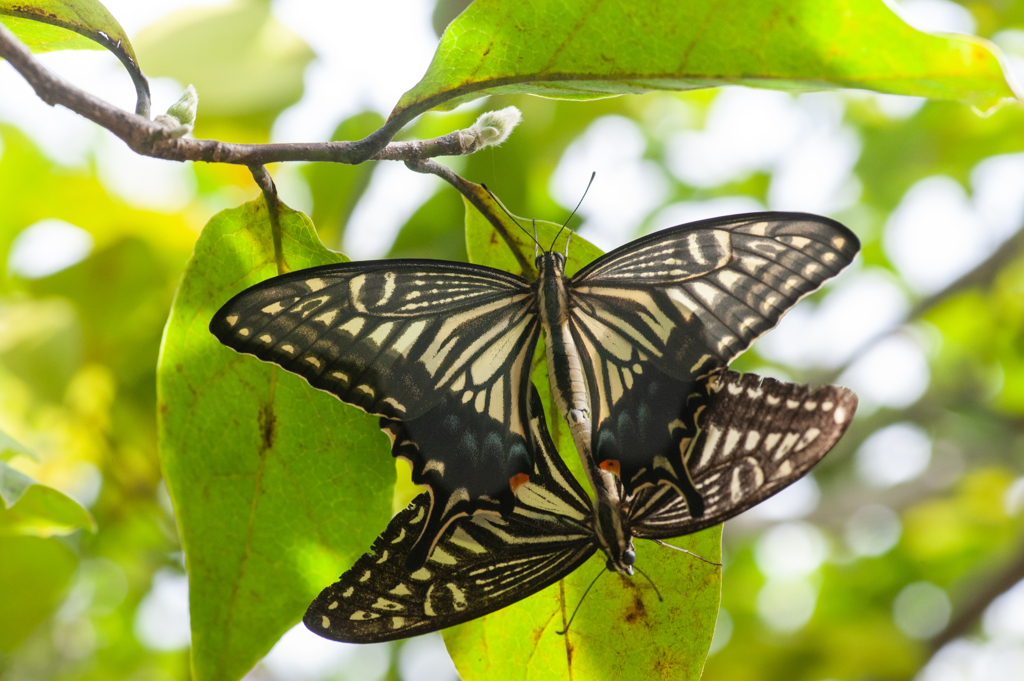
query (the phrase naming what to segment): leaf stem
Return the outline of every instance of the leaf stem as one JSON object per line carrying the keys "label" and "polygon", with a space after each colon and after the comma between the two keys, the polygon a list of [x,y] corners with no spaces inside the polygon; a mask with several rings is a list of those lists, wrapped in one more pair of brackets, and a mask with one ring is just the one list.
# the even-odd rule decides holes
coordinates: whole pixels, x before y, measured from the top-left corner
{"label": "leaf stem", "polygon": [[492,225],[508,246],[521,268],[525,277],[535,271],[531,260],[521,249],[518,244],[512,237],[499,211],[494,209],[498,205],[484,187],[464,179],[449,168],[429,159],[421,160],[405,160],[406,166],[416,172],[435,175],[445,180],[463,195]]}
{"label": "leaf stem", "polygon": [[273,241],[275,258],[278,275],[285,274],[288,270],[283,256],[282,235],[279,216],[279,204],[276,186],[265,166],[259,165],[252,165],[249,169],[254,179],[261,189],[266,202]]}

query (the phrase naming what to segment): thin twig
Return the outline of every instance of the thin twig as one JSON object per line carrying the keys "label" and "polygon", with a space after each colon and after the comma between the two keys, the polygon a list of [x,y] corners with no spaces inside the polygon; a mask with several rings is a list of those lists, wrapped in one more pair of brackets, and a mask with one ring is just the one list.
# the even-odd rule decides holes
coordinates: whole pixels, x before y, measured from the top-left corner
{"label": "thin twig", "polygon": [[287,269],[283,256],[282,235],[279,216],[279,204],[276,186],[271,176],[264,166],[254,166],[248,167],[253,177],[262,190],[268,210],[268,216],[271,227],[276,264],[279,275],[286,273]]}
{"label": "thin twig", "polygon": [[470,201],[473,205],[492,225],[506,243],[522,269],[524,275],[532,271],[532,264],[508,231],[500,216],[487,201],[488,195],[486,191],[482,186],[469,182],[445,166],[430,160],[406,160],[405,163],[408,168],[417,172],[436,175],[449,183]]}
{"label": "thin twig", "polygon": [[44,67],[27,48],[4,26],[0,23],[0,56],[8,61],[28,82],[43,101],[52,106],[61,105],[108,130],[126,143],[132,150],[141,155],[175,161],[195,161],[260,166],[275,162],[310,161],[356,164],[372,159],[387,160],[421,159],[431,156],[468,154],[480,148],[473,139],[458,131],[435,139],[406,142],[389,143],[392,138],[416,113],[408,110],[386,122],[381,128],[362,140],[333,142],[269,144],[235,144],[206,139],[169,138],[169,129],[147,117],[124,111],[72,85]]}

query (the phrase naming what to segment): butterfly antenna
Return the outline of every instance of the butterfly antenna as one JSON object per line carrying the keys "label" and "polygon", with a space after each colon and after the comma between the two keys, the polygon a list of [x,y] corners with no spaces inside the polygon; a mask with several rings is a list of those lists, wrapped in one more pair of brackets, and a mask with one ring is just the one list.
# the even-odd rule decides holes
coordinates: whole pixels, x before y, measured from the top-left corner
{"label": "butterfly antenna", "polygon": [[536,262],[538,256],[539,246],[540,248],[539,241],[537,231],[536,223],[536,219],[532,220],[534,234],[533,235],[534,240],[535,244],[535,252],[534,257]]}
{"label": "butterfly antenna", "polygon": [[593,182],[596,176],[596,171],[593,171],[587,186],[577,205],[560,229],[556,235],[549,248],[547,251],[551,250],[561,233],[566,227],[568,223],[575,214],[581,205]]}
{"label": "butterfly antenna", "polygon": [[568,622],[563,630],[556,632],[559,635],[565,635],[587,595],[594,585],[606,570],[603,566],[600,572],[595,577],[587,588],[573,612]]}
{"label": "butterfly antenna", "polygon": [[535,236],[530,235],[529,231],[524,228],[516,219],[504,206],[487,186],[481,183],[481,186],[509,218],[521,229],[534,240],[536,249],[540,247],[539,242]]}
{"label": "butterfly antenna", "polygon": [[632,567],[638,572],[649,582],[654,589],[659,600],[659,601],[663,602],[664,600],[658,588],[654,582],[649,576],[649,575],[637,566],[635,565]]}
{"label": "butterfly antenna", "polygon": [[685,549],[668,544],[658,539],[650,540],[662,546],[676,550],[690,555],[704,562],[721,568],[722,563],[715,562],[707,559],[699,555]]}

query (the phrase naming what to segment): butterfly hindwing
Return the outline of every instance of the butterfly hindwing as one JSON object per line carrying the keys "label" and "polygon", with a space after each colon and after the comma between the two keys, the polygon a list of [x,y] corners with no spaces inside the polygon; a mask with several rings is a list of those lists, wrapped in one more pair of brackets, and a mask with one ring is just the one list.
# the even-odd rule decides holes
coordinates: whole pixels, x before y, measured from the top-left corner
{"label": "butterfly hindwing", "polygon": [[808,386],[788,383],[751,374],[741,375],[730,371],[707,380],[693,398],[697,428],[695,437],[684,441],[686,464],[695,487],[706,502],[703,517],[694,517],[684,500],[671,486],[662,485],[641,489],[632,500],[629,515],[634,534],[639,537],[662,538],[687,534],[723,522],[782,490],[803,476],[831,450],[849,425],[857,406],[857,397],[845,388],[827,385],[812,391]]}
{"label": "butterfly hindwing", "polygon": [[[540,328],[529,284],[517,277],[483,267],[431,261],[381,261],[321,266],[266,280],[236,296],[216,313],[209,327],[216,337],[231,348],[277,364],[348,403],[381,417],[381,426],[393,439],[393,454],[411,461],[415,480],[430,489],[429,530],[439,532],[457,514],[482,510],[505,513],[514,505],[509,479],[532,470],[532,448],[527,427],[529,364]],[[424,533],[414,555],[422,559],[437,536]]]}
{"label": "butterfly hindwing", "polygon": [[311,605],[304,618],[305,625],[320,636],[347,642],[379,642],[435,631],[490,613],[540,590],[576,569],[596,551],[591,524],[591,510],[585,493],[558,456],[545,425],[539,398],[532,389],[531,427],[539,449],[531,481],[518,488],[515,511],[505,516],[488,513],[459,517],[446,528],[426,563],[414,571],[406,569],[408,554],[415,549],[415,539],[429,515],[430,494],[422,494],[395,517],[366,554],[334,584],[326,588]]}
{"label": "butterfly hindwing", "polygon": [[679,456],[679,446],[689,433],[683,426],[686,403],[701,377],[723,368],[780,319],[795,303],[848,265],[860,246],[855,236],[839,223],[816,216],[786,213],[760,213],[708,220],[661,231],[611,252],[582,269],[570,282],[570,322],[590,391],[593,457],[598,464],[615,459],[627,492],[664,481],[697,502]]}

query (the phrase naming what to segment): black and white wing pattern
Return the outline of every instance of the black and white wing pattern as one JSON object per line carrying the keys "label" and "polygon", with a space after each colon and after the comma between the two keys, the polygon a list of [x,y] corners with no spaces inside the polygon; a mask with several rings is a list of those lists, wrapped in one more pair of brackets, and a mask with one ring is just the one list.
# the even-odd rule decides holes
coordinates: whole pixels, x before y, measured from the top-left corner
{"label": "black and white wing pattern", "polygon": [[350,404],[381,417],[381,426],[393,440],[393,454],[411,461],[414,481],[429,488],[425,521],[417,525],[416,550],[409,554],[421,564],[447,524],[460,515],[483,511],[508,515],[515,503],[512,483],[524,481],[533,469],[533,447],[527,424],[529,370],[539,330],[533,291],[523,279],[490,268],[437,261],[404,260],[336,264],[308,269],[269,279],[237,295],[215,314],[209,329],[224,345],[276,364]]}
{"label": "black and white wing pattern", "polygon": [[730,361],[775,324],[795,303],[847,266],[860,248],[856,236],[840,224],[824,217],[792,213],[760,213],[705,220],[658,232],[614,250],[582,269],[569,283],[570,328],[580,353],[591,401],[592,449],[595,462],[605,468],[610,461],[629,493],[662,481],[673,485],[689,499],[697,516],[701,499],[695,494],[682,457],[681,442],[693,434],[686,426],[687,400],[697,387],[698,380],[726,367]]}
{"label": "black and white wing pattern", "polygon": [[325,589],[310,606],[303,621],[311,631],[330,639],[349,642],[377,642],[407,637],[449,627],[484,615],[529,596],[569,574],[596,552],[589,498],[554,450],[537,393],[531,389],[531,428],[538,443],[536,465],[529,482],[518,487],[516,509],[508,515],[482,514],[458,518],[447,527],[424,566],[410,572],[405,566],[430,509],[429,493],[418,496],[408,507],[395,516],[367,553],[335,583]]}
{"label": "black and white wing pattern", "polygon": [[670,485],[649,486],[640,490],[629,502],[628,518],[634,536],[645,538],[668,538],[691,533],[715,525],[748,509],[785,488],[803,476],[829,452],[845,431],[856,410],[857,398],[850,390],[838,386],[826,385],[812,391],[809,387],[730,371],[704,381],[691,401],[695,407],[695,435],[682,441],[686,464],[695,487],[705,502],[704,516],[696,517],[678,492]]}
{"label": "black and white wing pattern", "polygon": [[[591,501],[557,454],[546,427],[539,397],[531,388],[531,434],[536,440],[537,463],[528,483],[518,487],[515,511],[506,516],[480,514],[455,519],[445,530],[425,565],[413,572],[405,567],[429,508],[429,494],[422,494],[395,516],[367,554],[315,599],[303,619],[311,631],[330,639],[349,642],[380,642],[426,633],[474,619],[528,597],[576,570],[600,548]],[[625,500],[620,510],[627,518],[625,543],[632,548],[632,537],[655,539],[681,536],[718,524],[784,489],[808,472],[834,445],[845,430],[856,409],[856,397],[846,389],[827,385],[813,392],[806,386],[730,372],[702,381],[694,399],[697,436],[686,446],[695,484],[707,501],[703,517],[693,517],[685,500],[672,485],[647,486]]]}

